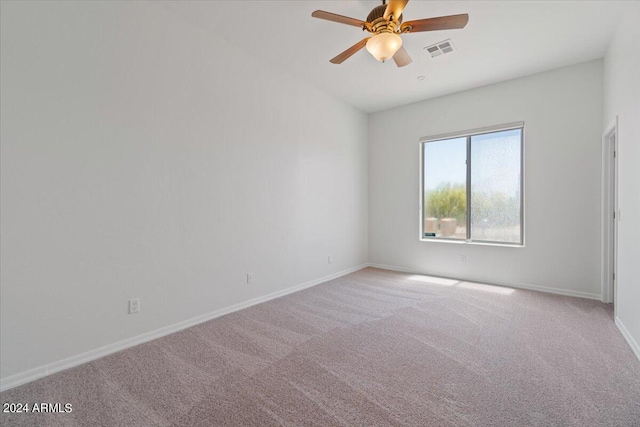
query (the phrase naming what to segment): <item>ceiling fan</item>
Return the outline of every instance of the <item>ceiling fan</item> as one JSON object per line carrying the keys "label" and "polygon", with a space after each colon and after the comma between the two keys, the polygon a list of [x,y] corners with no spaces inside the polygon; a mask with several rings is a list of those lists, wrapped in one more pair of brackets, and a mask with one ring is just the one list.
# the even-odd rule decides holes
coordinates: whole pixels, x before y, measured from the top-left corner
{"label": "ceiling fan", "polygon": [[365,38],[330,60],[331,63],[340,64],[364,47],[379,61],[384,62],[392,57],[398,67],[406,66],[412,61],[406,50],[402,47],[402,39],[399,35],[406,33],[465,28],[468,21],[468,14],[463,14],[446,16],[402,22],[403,17],[402,13],[409,0],[389,0],[388,5],[382,0],[382,4],[372,9],[365,21],[320,10],[313,11],[312,17],[358,27],[374,35]]}

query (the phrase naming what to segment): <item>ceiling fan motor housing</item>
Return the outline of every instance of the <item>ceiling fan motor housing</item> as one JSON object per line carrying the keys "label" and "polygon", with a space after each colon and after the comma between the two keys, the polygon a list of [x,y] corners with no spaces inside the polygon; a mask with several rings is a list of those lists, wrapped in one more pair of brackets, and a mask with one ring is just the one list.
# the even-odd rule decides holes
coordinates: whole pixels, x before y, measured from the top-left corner
{"label": "ceiling fan motor housing", "polygon": [[[372,24],[374,24],[377,19],[383,19],[387,6],[384,4],[378,6],[371,10],[371,11],[367,17],[366,21]],[[400,17],[393,17],[393,20],[400,24],[402,21],[403,16],[401,13]],[[385,22],[389,22],[386,19]]]}

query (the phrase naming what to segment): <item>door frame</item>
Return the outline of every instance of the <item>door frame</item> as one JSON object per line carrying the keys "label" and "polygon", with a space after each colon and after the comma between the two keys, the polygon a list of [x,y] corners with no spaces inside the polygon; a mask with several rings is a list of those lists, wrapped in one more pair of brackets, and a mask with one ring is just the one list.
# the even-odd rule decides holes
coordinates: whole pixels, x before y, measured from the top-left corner
{"label": "door frame", "polygon": [[617,267],[618,223],[620,214],[618,206],[618,117],[604,130],[602,138],[602,175],[601,204],[602,208],[601,241],[601,298],[602,302],[614,304],[614,314],[617,307],[616,277]]}

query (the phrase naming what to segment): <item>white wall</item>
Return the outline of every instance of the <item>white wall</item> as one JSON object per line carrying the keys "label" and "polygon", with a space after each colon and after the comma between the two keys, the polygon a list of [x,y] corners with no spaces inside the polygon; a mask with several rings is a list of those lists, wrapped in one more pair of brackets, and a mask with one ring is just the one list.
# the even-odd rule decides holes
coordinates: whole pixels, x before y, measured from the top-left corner
{"label": "white wall", "polygon": [[[367,261],[367,116],[291,76],[259,63],[227,42],[166,13],[162,8],[148,2],[94,3],[2,2],[1,41],[1,378],[6,377],[254,298],[354,267]],[[141,314],[127,315],[127,299],[141,297]],[[255,273],[255,285],[246,285],[245,273]]]}
{"label": "white wall", "polygon": [[634,3],[622,21],[609,47],[604,63],[604,125],[608,126],[618,116],[619,125],[618,132],[618,203],[621,212],[618,231],[617,312],[618,321],[640,359],[640,317],[640,252],[639,248],[640,236],[640,152],[640,25],[640,4]]}
{"label": "white wall", "polygon": [[[602,59],[574,66],[442,97],[369,115],[369,259],[371,263],[442,276],[517,286],[546,289],[566,294],[600,298],[600,165],[603,93],[602,82]],[[524,248],[501,247],[419,241],[419,137],[503,124],[516,121],[525,121],[525,188],[526,244]],[[466,263],[460,262],[460,255],[466,255]]]}

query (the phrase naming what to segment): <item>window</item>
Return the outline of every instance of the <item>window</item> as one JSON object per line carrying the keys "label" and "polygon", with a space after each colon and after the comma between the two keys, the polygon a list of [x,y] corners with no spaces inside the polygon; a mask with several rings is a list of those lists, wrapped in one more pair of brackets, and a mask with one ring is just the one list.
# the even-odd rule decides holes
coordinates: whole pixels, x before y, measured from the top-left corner
{"label": "window", "polygon": [[421,184],[420,193],[421,203],[420,218],[421,240],[435,240],[458,241],[520,245],[524,244],[523,220],[523,122],[489,128],[421,139]]}

